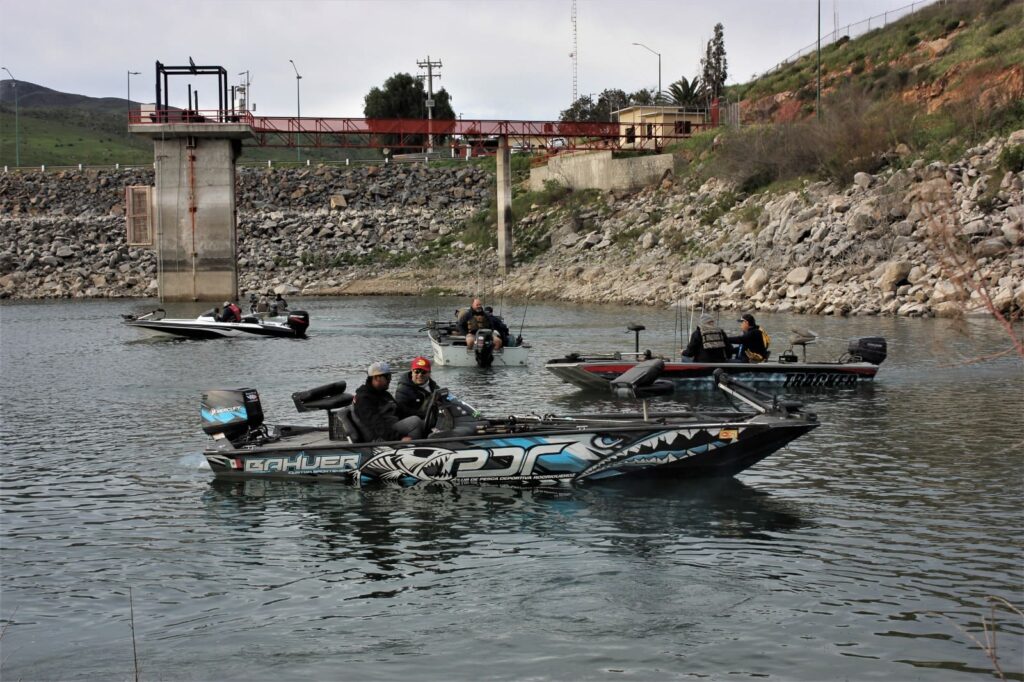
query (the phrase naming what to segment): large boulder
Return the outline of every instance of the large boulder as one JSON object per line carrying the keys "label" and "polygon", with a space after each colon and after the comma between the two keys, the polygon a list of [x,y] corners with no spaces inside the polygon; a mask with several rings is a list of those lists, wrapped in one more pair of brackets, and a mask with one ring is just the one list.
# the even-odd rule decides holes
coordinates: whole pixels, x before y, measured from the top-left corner
{"label": "large boulder", "polygon": [[878,288],[883,292],[890,292],[895,291],[898,285],[909,283],[907,279],[912,269],[912,264],[906,261],[894,261],[884,264],[881,274],[877,281]]}
{"label": "large boulder", "polygon": [[786,276],[786,282],[790,284],[799,286],[805,284],[811,278],[811,271],[809,267],[804,266],[800,266],[791,270]]}

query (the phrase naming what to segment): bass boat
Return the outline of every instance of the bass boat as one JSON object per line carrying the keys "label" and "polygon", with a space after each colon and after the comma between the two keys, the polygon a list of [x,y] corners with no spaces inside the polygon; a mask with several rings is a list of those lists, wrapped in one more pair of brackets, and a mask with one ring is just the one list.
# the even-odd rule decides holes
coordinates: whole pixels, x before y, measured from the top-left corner
{"label": "bass boat", "polygon": [[192,339],[205,339],[246,336],[264,336],[294,338],[305,338],[309,323],[309,315],[305,310],[290,311],[286,320],[282,322],[264,320],[254,315],[244,316],[240,322],[222,322],[217,320],[212,311],[205,313],[194,319],[177,319],[164,317],[165,312],[162,308],[142,315],[123,315],[123,324],[157,335],[168,335]]}
{"label": "bass boat", "polygon": [[[883,337],[867,337],[851,339],[844,354],[834,361],[810,362],[806,361],[806,346],[817,342],[817,336],[809,332],[794,330],[788,349],[776,357],[759,363],[732,362],[720,363],[700,363],[692,361],[665,361],[664,377],[676,382],[678,388],[694,388],[713,383],[716,372],[721,371],[743,382],[767,383],[787,388],[798,387],[851,387],[860,383],[873,380],[887,355],[887,343]],[[628,329],[637,334],[636,352],[586,355],[575,353],[548,361],[544,367],[564,381],[584,389],[607,390],[610,381],[644,361],[652,358],[651,350],[639,352],[639,332],[645,328],[635,324]],[[802,358],[794,350],[798,347],[802,349]]]}
{"label": "bass boat", "polygon": [[503,367],[526,366],[531,345],[522,341],[521,336],[513,337],[510,333],[508,342],[500,349],[494,349],[492,329],[481,329],[477,331],[473,345],[468,348],[465,336],[459,333],[455,324],[444,324],[431,320],[419,331],[426,331],[432,346],[434,364],[441,366],[468,367],[485,367],[498,366]]}
{"label": "bass boat", "polygon": [[[643,412],[564,416],[529,414],[489,419],[444,388],[434,392],[427,406],[426,438],[408,441],[366,442],[354,416],[344,380],[292,395],[298,411],[326,410],[327,426],[266,425],[258,390],[248,388],[203,391],[200,413],[204,431],[215,441],[203,454],[217,479],[274,478],[296,480],[338,480],[360,484],[376,481],[409,484],[434,482],[543,485],[596,483],[600,481],[646,478],[728,477],[740,473],[819,425],[815,415],[803,411],[800,402],[782,401],[740,384],[721,371],[714,378],[723,391],[749,408],[652,413],[643,402]],[[641,364],[612,383],[616,395],[642,398],[672,392],[671,383],[656,378],[665,364],[658,359]]]}

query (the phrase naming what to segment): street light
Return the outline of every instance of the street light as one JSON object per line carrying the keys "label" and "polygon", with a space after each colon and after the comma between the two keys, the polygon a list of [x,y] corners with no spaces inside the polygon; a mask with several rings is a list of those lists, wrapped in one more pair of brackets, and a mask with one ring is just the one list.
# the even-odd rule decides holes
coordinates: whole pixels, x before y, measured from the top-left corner
{"label": "street light", "polygon": [[135,72],[128,70],[127,73],[127,90],[128,112],[128,120],[131,125],[131,111],[130,86],[130,80],[131,76],[136,75],[140,75],[140,72]]}
{"label": "street light", "polygon": [[0,67],[2,70],[6,71],[11,78],[15,96],[15,147],[16,157],[15,166],[20,166],[20,141],[19,134],[18,111],[18,96],[16,79],[7,67]]}
{"label": "street light", "polygon": [[660,53],[641,43],[635,42],[631,45],[642,47],[658,57],[658,90],[655,99],[656,105],[661,96],[661,55]]}
{"label": "street light", "polygon": [[289,61],[292,65],[296,76],[297,98],[297,131],[296,135],[297,153],[297,161],[301,162],[301,148],[298,143],[300,139],[298,130],[301,129],[301,110],[300,85],[301,77],[293,60],[289,59]]}

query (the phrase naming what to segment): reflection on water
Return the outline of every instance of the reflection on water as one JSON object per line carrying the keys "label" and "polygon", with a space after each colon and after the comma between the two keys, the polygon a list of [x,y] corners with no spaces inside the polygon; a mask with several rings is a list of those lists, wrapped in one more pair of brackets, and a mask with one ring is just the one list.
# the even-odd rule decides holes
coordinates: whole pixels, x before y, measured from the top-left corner
{"label": "reflection on water", "polygon": [[[694,675],[716,679],[975,679],[991,677],[991,664],[965,633],[981,637],[979,621],[993,595],[1021,606],[1021,403],[1024,375],[1016,358],[965,367],[959,360],[989,354],[1003,342],[996,326],[969,320],[966,338],[939,320],[759,318],[777,339],[791,326],[813,326],[822,336],[822,357],[843,349],[846,337],[882,335],[891,351],[875,383],[843,391],[786,391],[820,416],[822,427],[735,479],[664,484],[637,482],[582,488],[309,485],[286,482],[213,483],[200,455],[206,441],[196,416],[202,388],[245,385],[259,388],[269,419],[316,423],[319,414],[294,415],[290,393],[329,381],[361,382],[369,362],[384,358],[400,369],[429,349],[421,322],[462,303],[451,299],[368,298],[290,302],[311,312],[311,338],[146,342],[117,323],[119,314],[148,303],[94,302],[12,305],[0,308],[2,556],[0,618],[7,624],[0,664],[3,679],[130,679],[133,672],[128,587],[132,590],[138,651],[144,679],[322,679],[344,674],[355,679],[573,679],[625,675],[644,680]],[[674,345],[672,312],[631,308],[530,304],[524,336],[534,345],[529,368],[438,368],[433,377],[487,414],[599,412],[624,407],[606,396],[581,393],[543,370],[543,361],[569,352],[631,349],[630,321],[647,326],[640,345],[665,353]],[[997,635],[1004,668],[1020,680],[1024,625],[1003,614]],[[650,401],[654,409],[731,404],[712,390]],[[505,305],[505,318],[518,320],[523,308]],[[201,313],[184,305],[171,316]]]}

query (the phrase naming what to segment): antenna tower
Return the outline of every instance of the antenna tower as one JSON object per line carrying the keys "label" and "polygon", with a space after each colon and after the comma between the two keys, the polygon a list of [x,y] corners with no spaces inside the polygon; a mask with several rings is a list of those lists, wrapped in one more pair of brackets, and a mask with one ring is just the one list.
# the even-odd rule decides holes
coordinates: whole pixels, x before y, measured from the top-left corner
{"label": "antenna tower", "polygon": [[577,29],[577,4],[576,0],[572,0],[571,9],[572,45],[572,51],[570,55],[572,59],[572,105],[578,100],[578,52]]}

